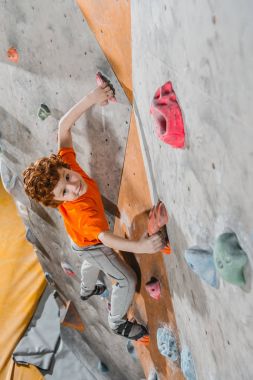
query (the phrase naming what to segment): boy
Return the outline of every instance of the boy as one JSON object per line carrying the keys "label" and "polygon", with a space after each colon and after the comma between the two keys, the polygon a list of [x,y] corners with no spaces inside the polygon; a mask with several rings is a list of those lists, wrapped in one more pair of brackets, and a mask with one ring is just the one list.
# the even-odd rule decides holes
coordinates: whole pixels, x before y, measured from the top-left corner
{"label": "boy", "polygon": [[26,194],[46,206],[57,207],[63,218],[66,229],[72,241],[72,248],[83,260],[81,271],[81,289],[80,293],[81,299],[86,300],[93,295],[98,295],[103,293],[105,286],[97,283],[98,276],[101,269],[108,276],[116,280],[116,284],[112,286],[111,307],[108,319],[110,328],[116,333],[131,339],[137,340],[148,334],[146,328],[136,322],[131,322],[126,319],[126,314],[134,296],[136,281],[136,276],[134,272],[112,249],[137,253],[154,253],[159,251],[163,246],[162,238],[158,234],[135,241],[128,240],[117,236],[110,232],[105,215],[100,193],[96,184],[77,164],[72,144],[71,129],[78,118],[94,104],[106,105],[108,101],[114,94],[112,88],[106,84],[102,84],[81,100],[63,116],[59,123],[58,136],[59,153],[48,158],[43,158],[37,161],[24,171],[24,183]]}

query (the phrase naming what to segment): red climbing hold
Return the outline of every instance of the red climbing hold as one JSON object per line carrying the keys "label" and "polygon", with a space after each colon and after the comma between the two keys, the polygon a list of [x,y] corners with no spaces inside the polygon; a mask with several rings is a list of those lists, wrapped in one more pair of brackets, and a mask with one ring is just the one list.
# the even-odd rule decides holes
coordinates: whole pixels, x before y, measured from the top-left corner
{"label": "red climbing hold", "polygon": [[171,249],[169,243],[169,241],[165,227],[168,222],[168,214],[165,206],[163,202],[159,201],[157,205],[152,208],[149,214],[148,227],[148,233],[150,236],[160,231],[161,231],[163,235],[166,242],[166,246],[160,251],[165,254],[169,254],[171,253]]}
{"label": "red climbing hold", "polygon": [[156,278],[152,277],[150,281],[146,283],[145,287],[149,295],[153,298],[157,300],[159,300],[161,293],[160,283]]}
{"label": "red climbing hold", "polygon": [[[109,85],[109,86],[113,92],[114,95],[111,97],[109,99],[110,102],[115,103],[117,102],[115,95],[115,90],[111,83],[110,82],[102,73],[98,72],[97,71],[96,77],[96,81],[98,86],[105,84]],[[100,105],[104,105],[108,104],[108,102],[107,100]]]}
{"label": "red climbing hold", "polygon": [[183,148],[185,143],[185,136],[184,125],[181,110],[179,105],[177,101],[176,95],[172,87],[172,82],[166,82],[163,86],[159,88],[156,92],[151,105],[150,112],[153,116],[155,121],[156,127],[156,133],[159,139],[166,143],[171,145],[176,148]]}
{"label": "red climbing hold", "polygon": [[15,63],[17,63],[19,59],[19,55],[16,49],[17,48],[12,47],[8,49],[7,53],[9,60]]}

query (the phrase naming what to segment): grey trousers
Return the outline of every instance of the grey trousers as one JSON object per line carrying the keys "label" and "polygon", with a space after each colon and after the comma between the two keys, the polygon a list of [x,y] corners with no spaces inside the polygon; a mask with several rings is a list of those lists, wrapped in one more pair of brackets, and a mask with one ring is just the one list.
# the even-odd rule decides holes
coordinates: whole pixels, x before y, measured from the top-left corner
{"label": "grey trousers", "polygon": [[112,286],[111,303],[111,309],[108,318],[110,328],[115,329],[126,320],[126,314],[133,299],[136,285],[136,274],[112,249],[100,244],[87,247],[80,247],[72,242],[72,248],[83,260],[81,268],[81,295],[84,296],[91,294],[95,287],[98,277],[100,271],[112,279],[116,280],[116,283]]}

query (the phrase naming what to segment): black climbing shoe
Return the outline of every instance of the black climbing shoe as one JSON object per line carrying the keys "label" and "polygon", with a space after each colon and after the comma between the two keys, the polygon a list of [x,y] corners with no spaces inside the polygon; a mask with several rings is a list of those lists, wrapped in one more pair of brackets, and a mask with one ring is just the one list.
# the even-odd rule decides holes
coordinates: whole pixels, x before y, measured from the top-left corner
{"label": "black climbing shoe", "polygon": [[95,295],[99,295],[103,294],[106,289],[107,289],[105,285],[101,284],[97,284],[94,289],[92,293],[90,295],[86,296],[79,295],[81,296],[79,297],[83,300],[88,300],[91,296]]}
{"label": "black climbing shoe", "polygon": [[138,341],[141,338],[145,336],[148,336],[149,334],[147,330],[143,325],[139,324],[136,322],[131,322],[127,320],[126,321],[120,325],[115,329],[112,330],[115,334],[120,335],[129,339],[132,340]]}

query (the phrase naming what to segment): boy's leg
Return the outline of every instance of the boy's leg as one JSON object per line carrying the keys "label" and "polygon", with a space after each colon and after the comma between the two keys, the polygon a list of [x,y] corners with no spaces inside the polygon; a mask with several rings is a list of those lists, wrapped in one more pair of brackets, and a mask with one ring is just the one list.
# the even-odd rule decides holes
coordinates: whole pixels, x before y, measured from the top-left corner
{"label": "boy's leg", "polygon": [[134,339],[138,339],[144,335],[147,335],[148,333],[144,326],[134,323],[128,322],[126,318],[126,314],[132,302],[135,291],[136,283],[136,274],[124,261],[109,248],[102,245],[85,248],[79,248],[82,252],[78,250],[78,254],[84,256],[89,265],[83,266],[87,269],[96,267],[98,272],[101,270],[109,277],[117,282],[112,286],[111,305],[111,309],[108,317],[109,325],[116,333]]}
{"label": "boy's leg", "polygon": [[84,260],[81,267],[81,276],[80,295],[81,297],[85,297],[91,295],[95,288],[98,277],[100,270],[100,269],[95,266],[94,266],[84,259]]}

